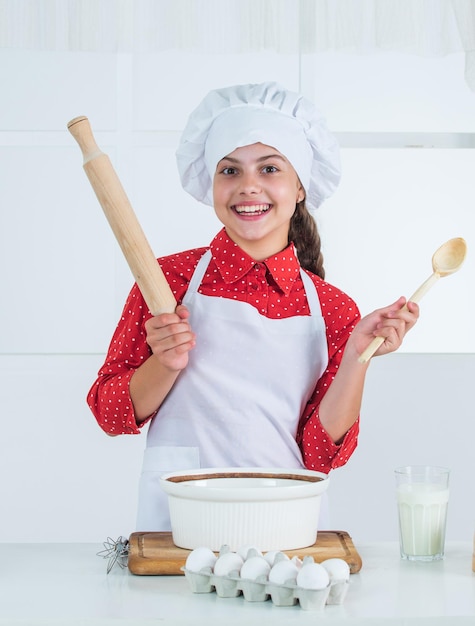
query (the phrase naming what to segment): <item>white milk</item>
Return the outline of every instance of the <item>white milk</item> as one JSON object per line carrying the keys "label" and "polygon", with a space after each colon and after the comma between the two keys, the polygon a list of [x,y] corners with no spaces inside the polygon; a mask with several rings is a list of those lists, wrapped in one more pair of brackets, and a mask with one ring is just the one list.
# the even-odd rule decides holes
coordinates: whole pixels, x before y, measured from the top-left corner
{"label": "white milk", "polygon": [[448,487],[435,484],[413,483],[399,485],[397,489],[397,496],[399,515],[399,523],[402,555],[408,558],[415,557],[442,557],[444,550],[446,520],[449,495]]}

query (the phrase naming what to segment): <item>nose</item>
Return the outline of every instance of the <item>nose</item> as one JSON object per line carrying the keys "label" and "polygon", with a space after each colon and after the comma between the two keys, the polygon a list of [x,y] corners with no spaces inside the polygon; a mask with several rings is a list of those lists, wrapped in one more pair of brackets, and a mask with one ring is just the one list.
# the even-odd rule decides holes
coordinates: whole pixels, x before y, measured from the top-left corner
{"label": "nose", "polygon": [[241,176],[240,183],[240,193],[243,195],[247,195],[259,193],[261,191],[261,187],[257,173],[251,172],[243,172]]}

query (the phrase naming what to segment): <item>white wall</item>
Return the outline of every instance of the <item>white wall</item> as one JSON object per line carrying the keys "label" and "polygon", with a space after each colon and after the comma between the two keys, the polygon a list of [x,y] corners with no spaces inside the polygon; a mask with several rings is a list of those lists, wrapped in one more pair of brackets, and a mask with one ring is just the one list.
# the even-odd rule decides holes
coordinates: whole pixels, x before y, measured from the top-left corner
{"label": "white wall", "polygon": [[395,496],[394,467],[411,464],[441,465],[451,469],[451,490],[447,528],[447,538],[457,540],[471,540],[475,529],[475,501],[471,478],[474,470],[473,445],[475,438],[474,406],[471,399],[475,368],[475,354],[410,354],[401,352],[373,360],[369,369],[362,411],[362,420],[359,445],[347,465],[331,474],[330,496],[333,528],[347,530],[356,540],[396,540],[398,535]]}
{"label": "white wall", "polygon": [[[305,58],[265,53],[253,56],[209,56],[172,52],[150,55],[64,53],[0,50],[0,172],[0,252],[3,304],[0,308],[0,386],[4,424],[0,447],[0,533],[4,541],[102,541],[108,535],[128,534],[134,530],[136,488],[145,436],[108,438],[96,425],[85,404],[86,393],[100,365],[132,279],[82,169],[80,151],[65,126],[76,115],[88,115],[100,147],[110,155],[156,255],[207,243],[220,226],[210,209],[198,205],[180,189],[173,153],[188,113],[211,88],[233,83],[276,80],[315,99],[342,140],[343,180],[340,190],[321,210],[317,218],[323,236],[328,278],[353,295],[364,313],[414,290],[431,272],[430,259],[434,249],[449,237],[464,236],[470,246],[474,240],[474,191],[472,177],[475,151],[471,148],[430,149],[374,148],[406,133],[426,133],[425,138],[452,137],[455,144],[475,132],[474,96],[464,84],[462,54],[432,60],[389,53],[373,56],[327,53]],[[474,529],[474,502],[465,502],[466,478],[473,468],[468,446],[473,437],[473,410],[468,389],[474,373],[475,338],[469,313],[474,309],[474,268],[471,254],[460,273],[441,282],[425,299],[422,319],[399,354],[376,360],[370,368],[359,448],[346,467],[333,473],[331,498],[335,527],[350,530],[356,540],[395,538],[393,507],[388,495],[393,488],[391,470],[398,464],[427,462],[451,465],[453,492],[449,537],[466,540]],[[368,509],[376,492],[381,509],[377,517]],[[359,133],[358,148],[349,147],[348,133]]]}

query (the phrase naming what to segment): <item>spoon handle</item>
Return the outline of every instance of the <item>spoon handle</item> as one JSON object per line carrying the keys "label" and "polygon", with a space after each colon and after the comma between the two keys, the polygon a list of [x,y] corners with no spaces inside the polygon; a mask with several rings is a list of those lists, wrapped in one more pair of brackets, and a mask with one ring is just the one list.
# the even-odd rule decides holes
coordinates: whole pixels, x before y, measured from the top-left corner
{"label": "spoon handle", "polygon": [[[434,272],[414,293],[409,299],[408,301],[418,303],[422,298],[437,281],[440,277],[440,273]],[[357,360],[361,363],[366,363],[374,354],[384,341],[384,337],[375,337],[369,345],[363,352]]]}
{"label": "spoon handle", "polygon": [[440,278],[440,274],[438,272],[434,272],[414,293],[408,300],[413,302],[418,303],[422,298],[429,290],[438,280]]}

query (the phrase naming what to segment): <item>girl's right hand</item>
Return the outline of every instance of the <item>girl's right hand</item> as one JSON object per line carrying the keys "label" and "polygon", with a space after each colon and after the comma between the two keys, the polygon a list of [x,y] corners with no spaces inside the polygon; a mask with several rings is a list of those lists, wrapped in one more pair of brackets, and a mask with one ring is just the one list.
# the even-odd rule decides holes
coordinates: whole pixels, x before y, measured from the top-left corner
{"label": "girl's right hand", "polygon": [[153,354],[164,367],[173,371],[179,371],[187,367],[189,351],[195,346],[195,335],[192,331],[188,321],[189,315],[188,309],[183,305],[178,305],[174,313],[164,313],[153,317],[146,321],[145,325],[146,335],[146,340]]}

